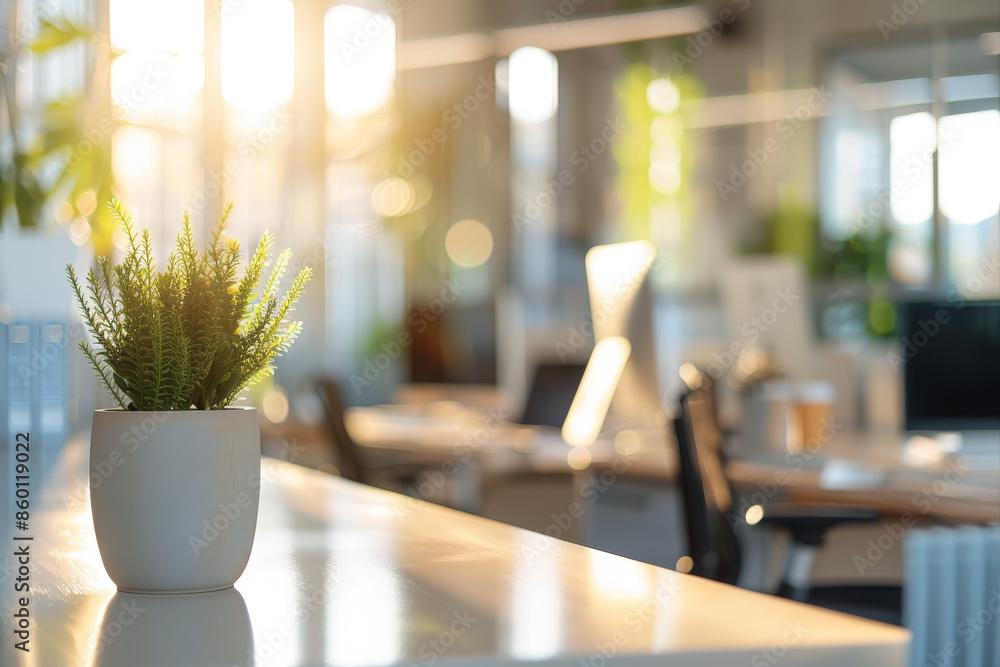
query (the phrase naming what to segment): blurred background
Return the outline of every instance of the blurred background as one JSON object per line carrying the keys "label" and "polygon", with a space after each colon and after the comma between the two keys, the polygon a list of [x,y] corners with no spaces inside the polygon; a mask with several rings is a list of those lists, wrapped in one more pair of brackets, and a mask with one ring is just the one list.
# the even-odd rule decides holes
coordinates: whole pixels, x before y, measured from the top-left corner
{"label": "blurred background", "polygon": [[[641,0],[169,0],[3,0],[0,132],[0,433],[34,428],[54,462],[62,439],[88,427],[93,408],[110,406],[74,345],[84,337],[63,273],[68,261],[86,270],[98,255],[120,256],[124,240],[105,209],[112,195],[125,201],[139,224],[149,228],[162,263],[187,210],[202,240],[228,200],[236,204],[230,230],[248,249],[266,229],[294,251],[292,269],[311,266],[316,274],[296,312],[304,333],[268,380],[244,399],[260,408],[266,452],[359,480],[385,465],[427,463],[413,439],[474,448],[497,437],[491,423],[540,427],[506,431],[499,469],[516,459],[537,477],[495,497],[444,467],[451,490],[420,491],[421,473],[394,477],[397,489],[541,530],[550,518],[530,516],[527,488],[554,470],[576,474],[601,458],[588,447],[603,439],[619,456],[637,452],[646,427],[673,441],[666,419],[678,416],[677,395],[699,386],[694,369],[716,380],[722,430],[751,443],[750,387],[778,376],[799,385],[764,389],[758,399],[774,403],[784,389],[828,407],[840,429],[898,435],[927,415],[908,415],[902,362],[924,345],[913,334],[938,311],[913,310],[919,304],[992,304],[986,319],[951,327],[929,364],[992,370],[990,356],[965,360],[963,330],[996,349],[1000,290],[1000,8],[994,0],[720,0],[684,4]],[[685,548],[617,532],[632,496],[606,494],[605,527],[567,537],[674,567]],[[598,415],[597,424],[570,425],[570,407],[589,361],[599,387],[623,390],[575,410]],[[647,478],[676,480],[676,453],[662,442]],[[616,375],[614,346],[592,356],[597,336],[630,339]],[[983,418],[980,410],[937,414],[924,428],[965,428],[952,417]],[[780,451],[809,440],[810,429],[775,436]],[[635,241],[631,249],[601,261],[593,247]],[[523,463],[549,435],[563,448]],[[917,389],[939,386],[925,374]]]}
{"label": "blurred background", "polygon": [[[2,144],[3,260],[0,319],[8,324],[49,298],[56,314],[69,301],[59,268],[67,258],[116,253],[123,243],[105,209],[111,195],[124,199],[165,256],[186,210],[202,231],[230,200],[236,203],[233,231],[247,247],[267,228],[317,275],[299,312],[306,332],[280,365],[273,390],[288,395],[289,411],[308,410],[294,395],[319,369],[349,387],[344,398],[350,404],[384,403],[401,382],[499,384],[513,406],[524,399],[525,376],[511,354],[536,361],[589,318],[583,256],[593,244],[649,238],[657,250],[653,279],[659,365],[665,396],[677,392],[676,367],[716,343],[728,345],[716,291],[720,266],[735,256],[779,253],[797,257],[808,272],[811,329],[823,344],[870,345],[893,338],[899,302],[940,295],[969,281],[998,250],[998,186],[1000,179],[997,6],[989,0],[918,3],[739,0],[678,5],[661,2],[586,0],[523,2],[416,0],[357,3],[279,0],[5,0]],[[39,241],[46,247],[33,271],[58,278],[17,313],[19,282],[18,245]],[[976,300],[996,297],[1000,284],[995,268],[974,291]],[[414,338],[388,361],[377,356],[403,332]],[[586,360],[594,338],[561,353]]]}

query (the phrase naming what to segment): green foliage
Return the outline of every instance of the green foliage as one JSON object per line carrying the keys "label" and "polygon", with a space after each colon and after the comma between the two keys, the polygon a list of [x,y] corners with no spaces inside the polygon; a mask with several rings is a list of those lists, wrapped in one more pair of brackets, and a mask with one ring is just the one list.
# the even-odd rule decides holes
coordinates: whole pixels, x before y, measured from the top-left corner
{"label": "green foliage", "polygon": [[38,33],[32,43],[26,47],[36,53],[44,53],[56,48],[72,43],[79,39],[90,40],[93,35],[87,27],[77,25],[67,18],[63,17],[54,18],[41,20]]}
{"label": "green foliage", "polygon": [[241,274],[242,258],[238,241],[225,231],[232,204],[228,205],[203,252],[197,250],[189,216],[185,214],[183,227],[165,270],[156,272],[148,229],[139,232],[121,203],[112,199],[110,213],[127,235],[128,243],[124,260],[113,267],[107,257],[101,256],[82,284],[71,265],[67,267],[70,282],[96,344],[81,343],[80,347],[110,393],[123,408],[142,411],[226,408],[245,389],[273,373],[272,360],[286,351],[302,329],[302,322],[286,320],[311,276],[311,268],[301,269],[282,297],[278,287],[292,257],[289,249],[282,252],[271,266],[272,236],[265,232],[248,264]]}
{"label": "green foliage", "polygon": [[[101,71],[89,71],[87,79],[104,82],[50,101],[45,106],[40,128],[24,121],[14,95],[17,76],[31,76],[20,72],[16,68],[21,52],[31,51],[40,63],[50,54],[71,45],[89,44],[95,36],[90,28],[63,17],[54,17],[41,20],[33,39],[25,44],[19,31],[11,32],[9,41],[0,45],[0,130],[9,137],[0,154],[0,220],[11,213],[22,227],[46,227],[47,206],[57,201],[66,201],[72,205],[74,218],[82,215],[88,218],[93,230],[91,239],[99,254],[111,251],[111,218],[101,209],[93,212],[81,211],[77,202],[81,193],[91,189],[100,201],[110,200],[112,185],[110,132],[107,128],[112,127],[106,78]],[[9,3],[8,25],[17,25],[16,3]],[[92,54],[83,58],[85,62],[103,62]]]}

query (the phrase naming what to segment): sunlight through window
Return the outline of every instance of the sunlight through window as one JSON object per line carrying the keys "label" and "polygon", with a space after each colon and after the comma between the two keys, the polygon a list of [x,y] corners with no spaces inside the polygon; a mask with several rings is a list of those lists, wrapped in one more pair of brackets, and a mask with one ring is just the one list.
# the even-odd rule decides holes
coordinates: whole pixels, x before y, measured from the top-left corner
{"label": "sunlight through window", "polygon": [[913,225],[922,223],[930,219],[933,213],[933,164],[936,145],[936,124],[933,116],[929,111],[895,117],[890,124],[890,175],[891,183],[890,206],[893,217],[901,225]]}
{"label": "sunlight through window", "polygon": [[1000,205],[1000,112],[996,109],[942,117],[940,121],[942,147],[939,153],[939,192],[941,212],[947,217],[950,223],[960,225],[975,225],[998,213]]}
{"label": "sunlight through window", "polygon": [[281,106],[291,98],[294,73],[294,16],[292,3],[288,0],[245,0],[222,16],[222,95],[226,100],[243,109],[251,111],[262,111]]}
{"label": "sunlight through window", "polygon": [[110,22],[112,46],[117,50],[122,51],[138,47],[174,54],[183,53],[199,53],[203,50],[204,38],[204,6],[202,0],[110,0]]}
{"label": "sunlight through window", "polygon": [[335,115],[345,118],[354,118],[368,115],[384,107],[393,98],[395,78],[395,24],[391,16],[348,5],[337,5],[327,12],[324,23],[325,45],[325,94],[328,109]]}
{"label": "sunlight through window", "polygon": [[524,47],[516,50],[510,55],[508,67],[510,112],[514,119],[525,124],[535,124],[544,122],[553,116],[558,106],[558,61],[552,53],[536,47]]}
{"label": "sunlight through window", "polygon": [[114,59],[111,71],[111,89],[113,102],[125,120],[134,122],[177,126],[178,122],[186,127],[200,116],[200,95],[204,82],[204,64],[201,54],[188,54],[175,55],[143,48],[134,48]]}

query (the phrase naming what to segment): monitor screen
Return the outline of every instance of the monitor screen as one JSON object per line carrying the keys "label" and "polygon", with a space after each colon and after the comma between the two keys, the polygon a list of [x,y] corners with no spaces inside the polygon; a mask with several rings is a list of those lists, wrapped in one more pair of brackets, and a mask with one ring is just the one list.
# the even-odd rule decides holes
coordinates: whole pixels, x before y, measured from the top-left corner
{"label": "monitor screen", "polygon": [[1000,301],[930,302],[904,304],[900,320],[900,356],[904,372],[905,418],[907,430],[939,430],[1000,429]]}
{"label": "monitor screen", "polygon": [[568,364],[541,364],[537,369],[533,384],[530,391],[520,423],[526,425],[549,426],[555,428],[562,427],[585,371],[585,365]]}

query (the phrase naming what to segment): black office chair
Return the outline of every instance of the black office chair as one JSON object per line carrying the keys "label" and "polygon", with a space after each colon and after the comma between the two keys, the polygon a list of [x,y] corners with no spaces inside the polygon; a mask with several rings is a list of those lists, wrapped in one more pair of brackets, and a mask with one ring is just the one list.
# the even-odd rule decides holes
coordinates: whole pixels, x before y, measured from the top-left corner
{"label": "black office chair", "polygon": [[322,379],[315,382],[315,389],[323,407],[327,433],[340,475],[349,480],[405,493],[412,491],[421,472],[431,466],[431,462],[415,457],[408,457],[402,453],[383,459],[373,455],[366,455],[349,434],[344,419],[344,407],[339,386],[334,380]]}
{"label": "black office chair", "polygon": [[343,416],[344,409],[340,391],[339,385],[331,380],[320,380],[315,383],[315,388],[324,410],[325,424],[329,440],[337,463],[337,467],[342,477],[360,483],[367,483],[368,475],[357,445],[348,433]]}
{"label": "black office chair", "polygon": [[[685,510],[685,525],[693,574],[735,585],[739,575],[741,556],[738,536],[734,528],[746,520],[734,513],[732,490],[724,474],[725,457],[715,403],[715,387],[710,377],[700,374],[688,382],[695,384],[680,398],[680,411],[674,425],[679,452],[682,500]],[[756,506],[747,522],[755,525],[772,526],[789,531],[792,541],[777,595],[795,600],[880,621],[901,624],[902,590],[899,586],[849,586],[809,587],[809,575],[813,559],[828,529],[841,523],[872,523],[881,516],[874,509],[851,505],[769,503],[764,506]]]}

